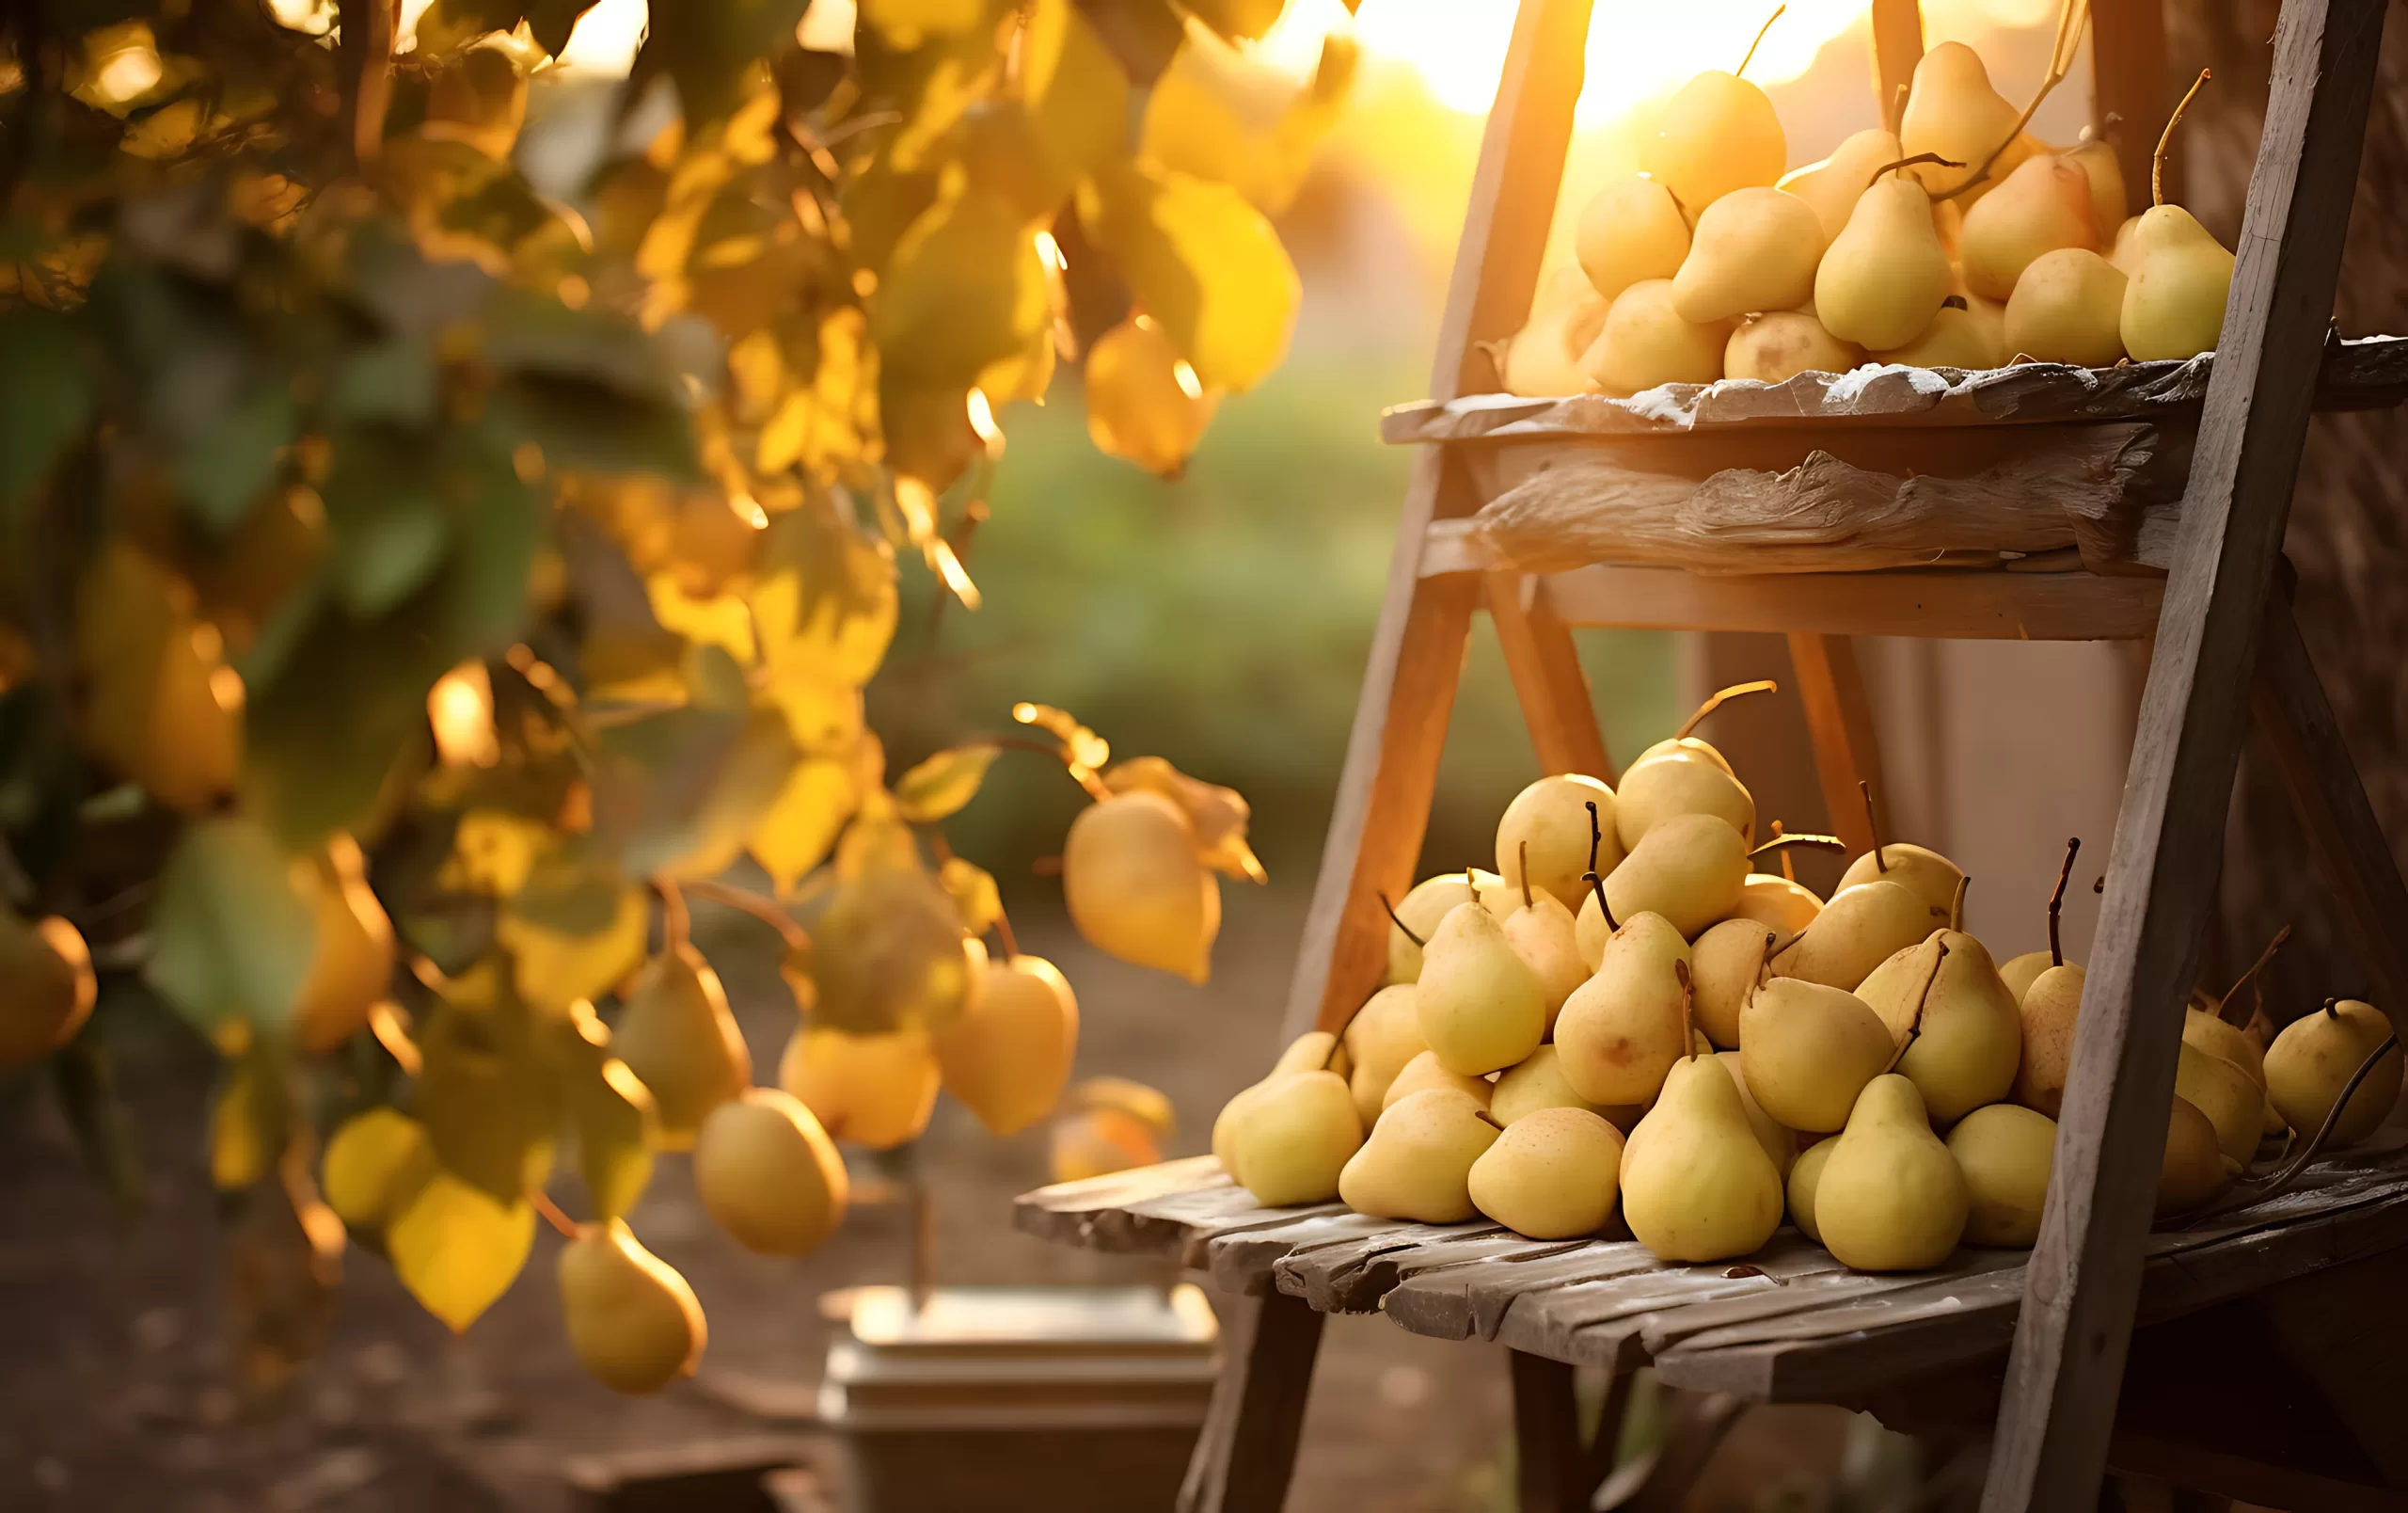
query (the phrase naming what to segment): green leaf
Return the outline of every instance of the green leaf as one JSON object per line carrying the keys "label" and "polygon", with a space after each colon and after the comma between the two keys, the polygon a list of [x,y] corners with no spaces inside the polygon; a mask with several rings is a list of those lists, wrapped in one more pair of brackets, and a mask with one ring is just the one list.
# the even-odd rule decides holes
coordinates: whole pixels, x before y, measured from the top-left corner
{"label": "green leaf", "polygon": [[899,813],[907,820],[923,824],[942,820],[962,809],[975,795],[990,767],[1000,754],[1001,747],[990,742],[980,742],[939,752],[913,766],[895,784],[894,794]]}
{"label": "green leaf", "polygon": [[388,1248],[397,1275],[420,1304],[456,1332],[463,1331],[507,1290],[523,1267],[531,1249],[535,1219],[531,1205],[522,1198],[504,1202],[446,1172],[437,1171],[393,1220],[388,1232]]}
{"label": "green leaf", "polygon": [[222,534],[239,524],[277,472],[280,451],[294,439],[299,422],[298,409],[288,390],[266,386],[232,408],[184,454],[177,472],[182,493],[193,513],[209,531]]}
{"label": "green leaf", "polygon": [[412,1104],[445,1171],[505,1202],[542,1182],[552,1166],[559,1106],[532,1012],[512,985],[499,983],[499,968],[488,962],[447,987],[447,998],[424,1025],[419,1040],[423,1063]]}
{"label": "green leaf", "polygon": [[643,959],[649,916],[642,888],[625,880],[619,869],[578,844],[539,857],[496,920],[496,940],[512,953],[517,990],[531,1002],[557,1008],[607,993],[635,971]]}
{"label": "green leaf", "polygon": [[1284,356],[1302,294],[1297,274],[1270,222],[1233,187],[1125,160],[1098,172],[1080,187],[1079,211],[1085,235],[1111,258],[1145,311],[1159,321],[1206,387],[1244,390],[1269,374]]}
{"label": "green leaf", "polygon": [[657,1110],[651,1093],[610,1049],[610,1032],[588,1005],[578,1005],[559,1033],[561,1077],[568,1120],[577,1139],[579,1171],[587,1190],[592,1218],[598,1222],[626,1217],[648,1185],[658,1131]]}
{"label": "green leaf", "polygon": [[327,416],[338,422],[386,422],[407,427],[423,427],[436,419],[437,374],[432,351],[421,342],[396,338],[357,349],[338,371],[326,399]]}
{"label": "green leaf", "polygon": [[90,413],[93,393],[68,317],[49,311],[23,307],[0,313],[0,526],[5,526],[24,494],[46,472],[59,450],[84,426]]}
{"label": "green leaf", "polygon": [[370,509],[354,512],[341,523],[335,535],[334,581],[341,605],[357,618],[375,618],[394,608],[422,585],[436,568],[450,541],[450,523],[440,503],[432,494],[404,486]]}
{"label": "green leaf", "polygon": [[881,354],[881,390],[890,378],[905,386],[963,390],[978,384],[996,404],[1021,393],[1030,355],[1040,342],[1049,342],[1055,307],[1053,285],[1023,214],[994,193],[970,189],[940,201],[914,222],[897,245],[871,307],[871,334]]}
{"label": "green leaf", "polygon": [[262,826],[249,820],[222,819],[198,821],[188,827],[162,871],[151,923],[153,949],[146,973],[153,989],[204,1030],[239,1019],[271,1034],[283,1031],[310,965],[317,930],[309,904],[295,886],[287,856]]}

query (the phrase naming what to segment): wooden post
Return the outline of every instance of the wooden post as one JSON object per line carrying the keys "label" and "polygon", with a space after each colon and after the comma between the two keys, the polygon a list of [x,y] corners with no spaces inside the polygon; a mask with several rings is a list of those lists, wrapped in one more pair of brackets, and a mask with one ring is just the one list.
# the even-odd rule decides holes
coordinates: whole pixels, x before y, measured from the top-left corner
{"label": "wooden post", "polygon": [[1570,632],[1541,589],[1540,579],[1499,570],[1484,575],[1485,600],[1542,770],[1548,774],[1581,773],[1610,781],[1609,758]]}
{"label": "wooden post", "polygon": [[1988,1513],[2088,1507],[2096,1499],[2113,1428],[2174,1081],[2180,1019],[2212,894],[2259,632],[2307,426],[2355,184],[2384,12],[2384,0],[2286,0],[2277,27],[2272,88],[2219,348],[2188,485],[2080,1020],[2041,1234],[2031,1259],[1983,1509]]}
{"label": "wooden post", "polygon": [[1179,1496],[1176,1513],[1280,1513],[1291,1479],[1324,1317],[1299,1298],[1275,1292],[1227,1300],[1220,1307],[1223,1358],[1206,1418]]}
{"label": "wooden post", "polygon": [[1893,134],[1898,131],[1903,103],[1902,91],[1911,83],[1912,73],[1924,52],[1923,23],[1919,0],[1873,0],[1871,10],[1871,43],[1877,113],[1885,127]]}
{"label": "wooden post", "polygon": [[[2124,178],[2129,215],[2147,206],[2153,152],[2170,111],[2167,87],[2163,0],[2092,0],[2090,23],[2093,57],[2093,128],[2110,135]],[[2178,132],[2175,147],[2169,150],[2165,179],[2169,200],[2180,199],[2180,136]]]}
{"label": "wooden post", "polygon": [[1884,836],[1893,836],[1870,704],[1850,640],[1844,636],[1797,632],[1788,637],[1792,661],[1814,750],[1815,764],[1833,832],[1858,855],[1875,844],[1860,782],[1869,785]]}
{"label": "wooden post", "polygon": [[1508,1350],[1513,1406],[1517,1503],[1520,1513],[1586,1513],[1593,1485],[1580,1438],[1573,1367],[1567,1363],[1516,1350]]}
{"label": "wooden post", "polygon": [[[1282,1038],[1338,1021],[1375,987],[1385,969],[1387,924],[1376,896],[1384,889],[1398,897],[1412,881],[1480,580],[1469,574],[1423,579],[1418,569],[1431,519],[1470,513],[1470,494],[1437,446],[1417,459],[1405,498],[1397,548],[1325,841],[1323,862],[1303,934]],[[1591,0],[1521,0],[1497,98],[1487,122],[1437,343],[1430,393],[1439,401],[1496,387],[1493,364],[1476,343],[1511,335],[1528,315],[1559,190],[1581,78]]]}

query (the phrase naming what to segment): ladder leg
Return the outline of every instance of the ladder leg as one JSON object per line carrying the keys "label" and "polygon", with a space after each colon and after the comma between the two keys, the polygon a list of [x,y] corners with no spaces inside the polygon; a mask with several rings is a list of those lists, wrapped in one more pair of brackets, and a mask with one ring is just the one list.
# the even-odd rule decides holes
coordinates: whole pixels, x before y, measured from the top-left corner
{"label": "ladder leg", "polygon": [[1178,1513],[1278,1513],[1285,1502],[1298,1447],[1323,1318],[1301,1299],[1275,1292],[1241,1298],[1221,1310],[1223,1362],[1177,1504]]}
{"label": "ladder leg", "polygon": [[1517,1499],[1519,1513],[1584,1513],[1594,1483],[1587,1479],[1588,1464],[1580,1441],[1573,1366],[1567,1363],[1516,1350],[1508,1350],[1513,1393]]}
{"label": "ladder leg", "polygon": [[2194,976],[2242,741],[2249,679],[2312,406],[2364,142],[2385,0],[2285,0],[2276,29],[2272,86],[2228,300],[2182,510],[2080,1017],[2041,1233],[2030,1261],[1983,1507],[1986,1513],[2086,1507],[2096,1500],[2115,1419],[2176,1068],[2181,1007]]}
{"label": "ladder leg", "polygon": [[1888,808],[1870,703],[1850,640],[1843,636],[1794,631],[1787,640],[1814,750],[1816,767],[1832,828],[1853,854],[1871,849],[1874,835],[1866,816],[1860,782],[1870,785],[1885,836],[1890,834]]}
{"label": "ladder leg", "polygon": [[2279,594],[2268,597],[2251,697],[2251,713],[2263,732],[2313,851],[2337,902],[2343,922],[2395,1023],[2408,1022],[2408,957],[2398,932],[2408,916],[2408,893],[2334,716],[2288,601]]}
{"label": "ladder leg", "polygon": [[1548,773],[1581,773],[1610,780],[1608,756],[1570,631],[1548,602],[1540,579],[1498,570],[1484,575],[1484,597],[1542,769]]}

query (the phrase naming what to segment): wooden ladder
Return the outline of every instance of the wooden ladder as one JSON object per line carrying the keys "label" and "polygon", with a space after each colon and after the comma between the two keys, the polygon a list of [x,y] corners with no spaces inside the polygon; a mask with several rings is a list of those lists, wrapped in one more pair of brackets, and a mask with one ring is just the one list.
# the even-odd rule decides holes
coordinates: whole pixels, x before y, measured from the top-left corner
{"label": "wooden ladder", "polygon": [[[2169,575],[2157,580],[2067,574],[1959,573],[1937,595],[1927,574],[1890,572],[1719,579],[1658,568],[1595,566],[1544,578],[1480,568],[1449,554],[1447,528],[1482,502],[1450,446],[1424,446],[1417,458],[1291,995],[1284,1035],[1337,1025],[1383,980],[1388,926],[1379,899],[1411,886],[1474,611],[1488,611],[1545,770],[1611,773],[1570,630],[1584,624],[1786,632],[1829,808],[1851,851],[1871,844],[1856,785],[1877,763],[1869,708],[1849,636],[2155,638],[2068,1082],[2042,1234],[2030,1266],[1982,1501],[1986,1513],[2095,1505],[2116,1414],[2179,1043],[2178,1030],[2209,915],[2246,713],[2265,731],[2364,958],[2396,1014],[2408,1004],[2407,896],[2277,582],[2280,546],[2322,358],[2376,68],[2384,0],[2283,0],[2264,131]],[[1439,335],[1430,393],[1440,402],[1498,387],[1482,344],[1516,331],[1531,306],[1581,86],[1591,0],[1522,0],[1475,178]],[[1291,1471],[1322,1317],[1295,1297],[1242,1298],[1227,1322],[1225,1372],[1181,1498],[1185,1513],[1276,1509]],[[2095,109],[2124,118],[2126,182],[2146,183],[2147,151],[2164,116],[2162,17],[2156,0],[2095,0]],[[1597,1478],[1571,1426],[1570,1367],[1516,1353],[1513,1371],[1525,1507],[1583,1507]],[[1873,31],[1882,99],[1909,77],[1922,42],[1914,0],[1875,0]]]}

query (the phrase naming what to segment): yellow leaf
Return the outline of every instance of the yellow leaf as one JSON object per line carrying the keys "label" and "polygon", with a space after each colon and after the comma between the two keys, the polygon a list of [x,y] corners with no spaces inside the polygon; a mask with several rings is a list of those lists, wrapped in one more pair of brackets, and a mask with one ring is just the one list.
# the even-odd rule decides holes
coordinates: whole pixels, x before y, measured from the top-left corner
{"label": "yellow leaf", "polygon": [[823,860],[857,805],[859,792],[849,762],[838,758],[812,756],[794,764],[778,796],[751,833],[747,846],[783,895]]}
{"label": "yellow leaf", "polygon": [[415,1088],[413,1109],[424,1124],[436,1155],[449,1173],[500,1199],[512,1198],[548,1174],[554,1156],[559,1105],[530,1008],[512,991],[499,991],[488,1006],[479,1001],[486,979],[477,974],[455,982],[420,1034],[422,1070]]}
{"label": "yellow leaf", "polygon": [[703,597],[689,596],[670,574],[658,574],[647,582],[648,595],[655,616],[661,627],[697,644],[721,646],[738,662],[749,665],[758,659],[750,610],[744,600],[732,594]]}
{"label": "yellow leaf", "polygon": [[437,878],[445,888],[470,890],[505,898],[516,894],[524,884],[538,852],[550,842],[550,830],[537,821],[501,811],[473,810],[462,815],[455,829],[452,851]]}
{"label": "yellow leaf", "polygon": [[964,931],[973,935],[982,935],[1002,917],[1003,908],[996,881],[989,871],[958,856],[946,858],[940,870],[940,884],[953,900],[960,916]]}
{"label": "yellow leaf", "polygon": [[1074,0],[1038,0],[1030,6],[1020,43],[1019,91],[1027,107],[1037,144],[1065,191],[1092,167],[1107,159],[1123,142],[1128,129],[1130,88],[1127,73]]}
{"label": "yellow leaf", "polygon": [[204,1030],[238,1019],[269,1030],[283,1030],[309,974],[318,928],[309,903],[293,886],[288,858],[260,823],[248,820],[214,819],[188,825],[160,874],[151,921],[152,951],[145,971],[152,988]]}
{"label": "yellow leaf", "polygon": [[372,1107],[343,1123],[328,1140],[323,1159],[321,1186],[325,1202],[346,1224],[362,1229],[382,1230],[434,1172],[434,1152],[423,1125],[389,1107]]}
{"label": "yellow leaf", "polygon": [[764,690],[768,701],[784,713],[796,746],[808,755],[834,757],[848,756],[863,734],[863,698],[860,687],[831,680],[807,662],[787,660],[772,669]]}
{"label": "yellow leaf", "polygon": [[559,1032],[563,1062],[562,1082],[567,1114],[577,1137],[578,1166],[595,1221],[623,1218],[642,1193],[653,1169],[652,1151],[660,1139],[657,1106],[649,1091],[610,1049],[610,1033],[588,1003],[575,1004]]}
{"label": "yellow leaf", "polygon": [[1078,192],[1081,227],[1125,278],[1139,306],[1161,324],[1206,387],[1244,391],[1268,374],[1283,358],[1302,294],[1296,272],[1270,222],[1234,188],[1147,164],[1117,161],[1096,171]]}
{"label": "yellow leaf", "polygon": [[1215,870],[1263,884],[1268,877],[1246,840],[1251,807],[1237,791],[1189,777],[1160,756],[1140,756],[1118,764],[1102,773],[1102,783],[1116,793],[1146,788],[1168,798],[1185,812],[1196,834],[1199,859]]}
{"label": "yellow leaf", "polygon": [[585,868],[565,858],[556,864],[547,860],[520,895],[512,899],[495,920],[495,941],[513,954],[515,983],[529,1002],[555,1009],[606,993],[633,973],[643,960],[648,921],[647,900],[641,886]]}
{"label": "yellow leaf", "polygon": [[1049,353],[1055,305],[1054,286],[1025,216],[998,195],[965,186],[925,212],[903,235],[879,285],[871,309],[870,331],[881,356],[881,389],[899,383],[908,389],[965,390],[976,385],[998,406],[1010,398],[1029,397],[1039,348]]}
{"label": "yellow leaf", "polygon": [[456,1332],[463,1331],[507,1290],[523,1267],[531,1248],[535,1219],[531,1205],[522,1198],[507,1204],[444,1171],[437,1171],[392,1221],[387,1234],[388,1250],[397,1275],[420,1304]]}
{"label": "yellow leaf", "polygon": [[1267,215],[1279,215],[1293,202],[1312,165],[1316,149],[1340,114],[1355,71],[1356,48],[1351,40],[1334,33],[1325,42],[1315,79],[1303,85],[1277,68],[1242,52],[1191,14],[1186,39],[1148,98],[1142,138],[1141,155],[1163,167],[1229,184]]}
{"label": "yellow leaf", "polygon": [[875,28],[888,45],[899,51],[914,50],[930,38],[958,35],[977,25],[988,13],[988,0],[862,0],[857,12],[861,22]]}
{"label": "yellow leaf", "polygon": [[907,771],[895,786],[894,794],[900,816],[910,822],[927,823],[942,820],[960,810],[975,796],[988,771],[1000,754],[1000,747],[989,742],[979,742],[938,752]]}
{"label": "yellow leaf", "polygon": [[772,518],[759,565],[759,578],[748,597],[763,645],[763,659],[775,679],[795,676],[858,688],[876,674],[894,631],[897,611],[896,575],[892,554],[884,543],[863,534],[825,497],[814,497],[802,506]]}

